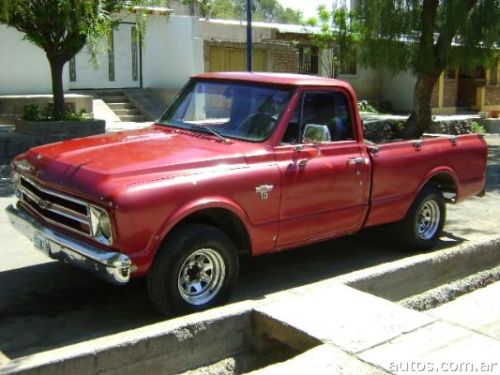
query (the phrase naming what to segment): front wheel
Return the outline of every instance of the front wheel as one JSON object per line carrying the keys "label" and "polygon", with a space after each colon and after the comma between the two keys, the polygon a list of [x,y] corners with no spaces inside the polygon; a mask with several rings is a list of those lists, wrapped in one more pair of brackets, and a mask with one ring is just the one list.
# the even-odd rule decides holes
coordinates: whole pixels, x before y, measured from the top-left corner
{"label": "front wheel", "polygon": [[428,250],[434,246],[437,242],[445,222],[446,214],[445,202],[442,193],[437,187],[431,186],[427,186],[418,194],[406,216],[395,228],[401,245],[410,250]]}
{"label": "front wheel", "polygon": [[235,246],[225,233],[214,227],[198,224],[192,224],[174,230],[160,250],[150,271],[147,278],[148,291],[152,301],[161,312],[167,315],[177,315],[200,311],[222,304],[227,300],[236,282],[239,266],[237,252]]}

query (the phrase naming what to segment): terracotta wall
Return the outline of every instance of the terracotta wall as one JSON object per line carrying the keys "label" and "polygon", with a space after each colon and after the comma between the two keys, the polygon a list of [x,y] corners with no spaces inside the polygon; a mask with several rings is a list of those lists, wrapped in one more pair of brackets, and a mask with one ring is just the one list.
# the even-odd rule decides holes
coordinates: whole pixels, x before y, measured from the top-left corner
{"label": "terracotta wall", "polygon": [[496,105],[500,105],[500,85],[487,85],[485,88],[485,102],[484,104],[488,106]]}
{"label": "terracotta wall", "polygon": [[443,101],[443,107],[455,107],[456,105],[457,93],[457,87],[456,80],[454,79],[446,79],[444,80]]}

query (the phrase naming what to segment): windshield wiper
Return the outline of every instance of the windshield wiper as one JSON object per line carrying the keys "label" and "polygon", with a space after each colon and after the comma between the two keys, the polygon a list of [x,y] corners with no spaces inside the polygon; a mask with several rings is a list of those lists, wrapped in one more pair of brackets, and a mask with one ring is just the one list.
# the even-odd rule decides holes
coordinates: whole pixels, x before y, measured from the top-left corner
{"label": "windshield wiper", "polygon": [[230,141],[224,137],[217,131],[211,128],[206,126],[196,125],[191,125],[190,128],[191,129],[199,130],[206,133],[210,133],[220,139],[223,143],[228,144],[230,143]]}

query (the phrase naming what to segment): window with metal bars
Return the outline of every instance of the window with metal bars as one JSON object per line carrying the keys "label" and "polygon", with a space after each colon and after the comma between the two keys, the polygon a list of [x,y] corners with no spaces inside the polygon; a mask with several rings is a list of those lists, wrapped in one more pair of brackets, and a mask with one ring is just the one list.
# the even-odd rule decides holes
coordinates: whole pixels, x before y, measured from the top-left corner
{"label": "window with metal bars", "polygon": [[299,49],[299,73],[304,74],[318,74],[319,72],[318,56],[319,52],[318,48],[313,46],[301,46],[297,49]]}

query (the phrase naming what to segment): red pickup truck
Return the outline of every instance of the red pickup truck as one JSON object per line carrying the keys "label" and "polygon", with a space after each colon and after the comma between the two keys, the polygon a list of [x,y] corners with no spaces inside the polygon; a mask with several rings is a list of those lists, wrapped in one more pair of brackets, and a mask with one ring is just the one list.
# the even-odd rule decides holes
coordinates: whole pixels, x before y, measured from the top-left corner
{"label": "red pickup truck", "polygon": [[485,140],[479,135],[444,136],[427,135],[421,139],[375,144],[364,140],[356,96],[350,85],[338,80],[300,75],[236,73],[209,73],[193,77],[157,122],[148,128],[71,140],[34,148],[16,158],[12,164],[18,204],[6,208],[12,224],[32,240],[36,248],[53,258],[78,266],[117,284],[127,283],[131,277],[146,276],[150,298],[162,312],[179,314],[201,310],[223,303],[235,286],[241,254],[257,255],[275,252],[357,232],[367,227],[396,222],[394,234],[410,250],[429,249],[436,243],[445,221],[445,201],[457,202],[484,192],[487,151]]}

